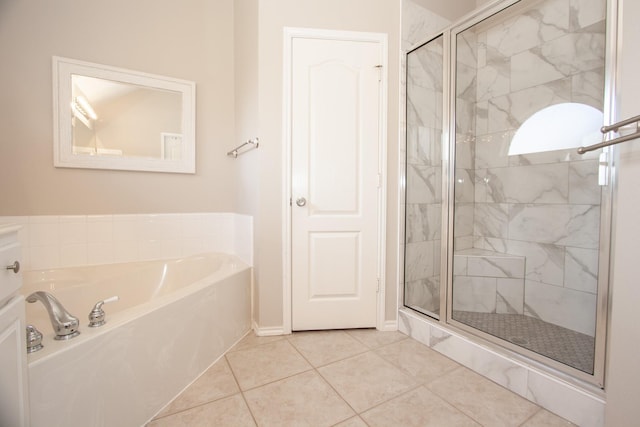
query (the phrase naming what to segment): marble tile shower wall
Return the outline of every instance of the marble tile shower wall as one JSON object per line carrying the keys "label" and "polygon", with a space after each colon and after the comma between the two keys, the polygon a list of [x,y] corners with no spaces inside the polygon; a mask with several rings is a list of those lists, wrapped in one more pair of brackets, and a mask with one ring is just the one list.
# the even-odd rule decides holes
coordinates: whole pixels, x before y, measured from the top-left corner
{"label": "marble tile shower wall", "polygon": [[443,52],[442,37],[416,50],[408,57],[407,138],[406,251],[406,271],[407,291],[405,300],[408,305],[421,308],[436,314],[439,308],[440,280],[440,257],[442,194],[441,138],[442,134]]}
{"label": "marble tile shower wall", "polygon": [[572,150],[515,156],[507,155],[510,140],[520,125],[533,113],[547,106],[564,102],[580,102],[602,109],[604,87],[605,1],[553,0],[539,3],[535,8],[496,25],[468,30],[459,37],[457,109],[456,202],[456,249],[479,248],[526,257],[524,313],[589,335],[594,335],[600,212],[597,154],[579,156]]}
{"label": "marble tile shower wall", "polygon": [[[406,76],[404,70],[408,67],[408,80],[400,83],[409,87],[408,93],[405,105],[407,122],[401,124],[406,130],[406,151],[400,155],[403,160],[406,156],[407,179],[405,200],[403,204],[406,211],[405,230],[405,303],[410,306],[437,313],[439,308],[439,288],[441,213],[441,174],[442,90],[442,42],[436,42],[418,50],[411,57],[408,64],[403,61],[401,75]],[[404,0],[402,4],[402,38],[403,50],[407,51],[430,35],[449,25],[449,21],[427,10],[412,1]]]}
{"label": "marble tile shower wall", "polygon": [[456,136],[455,179],[454,184],[455,190],[454,242],[456,251],[474,248],[475,201],[475,163],[477,108],[477,78],[478,71],[477,60],[479,48],[475,32],[466,31],[458,36],[457,42],[456,81],[456,119],[455,128]]}
{"label": "marble tile shower wall", "polygon": [[230,213],[191,213],[187,214],[87,215],[59,216],[0,216],[0,224],[12,223],[22,225],[19,235],[23,253],[23,263],[25,270],[33,270],[99,264],[142,261],[182,257],[205,252],[217,251],[235,254],[247,263],[252,264],[252,217]]}

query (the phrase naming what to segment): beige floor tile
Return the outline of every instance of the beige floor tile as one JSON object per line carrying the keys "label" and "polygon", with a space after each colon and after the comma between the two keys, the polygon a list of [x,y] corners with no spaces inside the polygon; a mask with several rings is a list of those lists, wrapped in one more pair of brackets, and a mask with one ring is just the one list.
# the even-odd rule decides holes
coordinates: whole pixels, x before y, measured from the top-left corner
{"label": "beige floor tile", "polygon": [[288,339],[313,366],[317,367],[369,351],[366,346],[343,331],[316,331],[314,332],[307,332],[295,333]]}
{"label": "beige floor tile", "polygon": [[238,394],[222,399],[162,418],[155,420],[148,424],[148,427],[184,427],[233,426],[235,427],[256,426],[252,416],[241,394]]}
{"label": "beige floor tile", "polygon": [[316,371],[308,371],[289,378],[247,391],[245,395],[248,404],[259,426],[332,426],[356,414],[353,411],[326,382]]}
{"label": "beige floor tile", "polygon": [[259,345],[270,343],[281,340],[285,339],[285,336],[281,335],[277,336],[258,336],[253,333],[254,332],[250,332],[233,347],[228,351],[231,352],[245,349]]}
{"label": "beige floor tile", "polygon": [[238,393],[240,390],[224,356],[211,367],[201,376],[166,407],[158,416],[159,417],[174,413]]}
{"label": "beige floor tile", "polygon": [[519,426],[540,409],[538,406],[528,401],[466,368],[459,368],[435,380],[427,385],[429,389],[481,424],[489,426]]}
{"label": "beige floor tile", "polygon": [[231,352],[226,355],[227,360],[242,390],[246,390],[291,376],[313,368],[287,340],[279,340],[274,342],[252,347],[242,350]]}
{"label": "beige floor tile", "polygon": [[385,401],[399,395],[417,385],[415,381],[402,371],[372,352],[368,352],[363,354],[318,368],[320,373],[353,408],[359,413]]}
{"label": "beige floor tile", "polygon": [[347,333],[361,342],[370,349],[374,349],[386,345],[409,338],[408,336],[396,331],[387,332],[385,331],[379,331],[375,329],[351,329],[346,331]]}
{"label": "beige floor tile", "polygon": [[367,427],[367,425],[360,417],[356,416],[340,423],[335,425],[334,427]]}
{"label": "beige floor tile", "polygon": [[460,427],[473,426],[480,427],[480,425],[445,401],[424,387],[419,388],[382,404],[360,415],[370,427],[400,426],[407,427]]}
{"label": "beige floor tile", "polygon": [[574,424],[548,411],[542,409],[538,412],[526,422],[521,427],[566,427],[575,426]]}
{"label": "beige floor tile", "polygon": [[407,339],[379,348],[374,352],[401,369],[422,383],[427,383],[459,367],[459,364],[418,342],[411,339]]}

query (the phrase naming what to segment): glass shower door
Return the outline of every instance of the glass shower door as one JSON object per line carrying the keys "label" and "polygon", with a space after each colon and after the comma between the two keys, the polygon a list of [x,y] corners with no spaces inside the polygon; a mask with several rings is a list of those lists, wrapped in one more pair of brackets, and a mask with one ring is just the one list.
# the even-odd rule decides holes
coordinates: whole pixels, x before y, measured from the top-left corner
{"label": "glass shower door", "polygon": [[[594,371],[598,293],[602,188],[599,184],[599,151],[581,156],[570,146],[590,144],[593,131],[603,124],[605,71],[605,0],[582,1],[545,0],[519,2],[455,34],[454,80],[455,126],[453,257],[450,317],[453,323],[488,335],[591,375]],[[585,122],[590,126],[580,127],[583,114],[589,115]],[[574,133],[555,137],[566,130]],[[562,125],[554,129],[553,121]]]}
{"label": "glass shower door", "polygon": [[409,52],[407,56],[407,101],[406,105],[407,117],[405,219],[405,271],[404,302],[406,306],[438,319],[440,314],[441,276],[440,266],[441,252],[442,204],[442,162],[443,96],[443,36],[439,36]]}

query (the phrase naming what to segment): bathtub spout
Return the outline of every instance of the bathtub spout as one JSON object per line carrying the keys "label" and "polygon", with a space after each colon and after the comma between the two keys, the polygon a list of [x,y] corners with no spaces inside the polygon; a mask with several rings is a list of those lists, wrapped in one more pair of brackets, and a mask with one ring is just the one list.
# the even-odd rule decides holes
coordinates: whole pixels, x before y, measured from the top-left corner
{"label": "bathtub spout", "polygon": [[54,339],[59,340],[64,340],[72,338],[80,334],[78,330],[79,324],[79,320],[68,312],[54,296],[46,292],[40,291],[33,293],[26,298],[26,302],[33,303],[39,300],[46,308],[50,318],[54,331],[56,335]]}

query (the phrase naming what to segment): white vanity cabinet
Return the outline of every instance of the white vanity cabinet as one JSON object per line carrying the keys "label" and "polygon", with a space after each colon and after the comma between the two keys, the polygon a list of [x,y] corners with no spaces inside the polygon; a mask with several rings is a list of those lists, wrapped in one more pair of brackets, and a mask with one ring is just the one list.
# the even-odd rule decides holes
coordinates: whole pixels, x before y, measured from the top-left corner
{"label": "white vanity cabinet", "polygon": [[25,427],[29,425],[28,385],[27,372],[25,306],[25,301],[23,296],[18,293],[22,283],[22,273],[20,269],[21,253],[17,233],[20,227],[0,227],[0,426]]}

